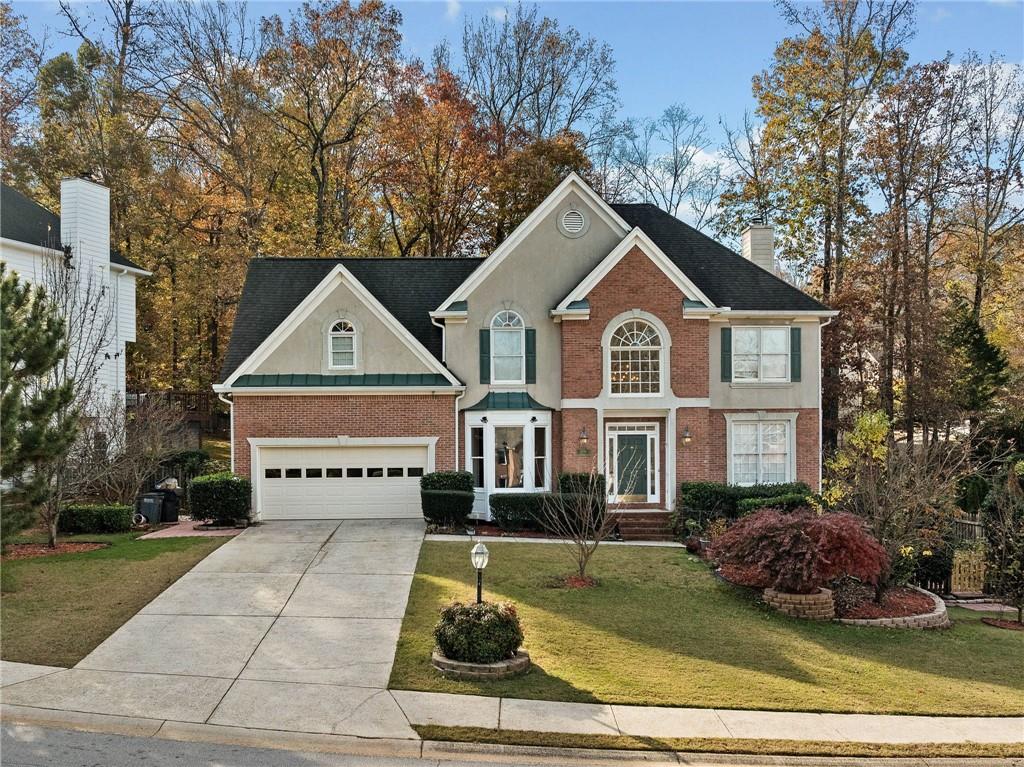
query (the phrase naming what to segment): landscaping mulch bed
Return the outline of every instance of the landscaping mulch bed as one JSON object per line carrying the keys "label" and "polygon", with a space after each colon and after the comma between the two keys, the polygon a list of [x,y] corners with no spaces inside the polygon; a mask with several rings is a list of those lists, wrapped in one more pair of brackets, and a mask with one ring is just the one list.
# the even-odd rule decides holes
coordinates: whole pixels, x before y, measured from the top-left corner
{"label": "landscaping mulch bed", "polygon": [[11,544],[5,550],[2,559],[3,561],[14,560],[20,560],[64,554],[88,552],[108,547],[109,544],[92,542],[86,543],[58,542],[57,546],[52,548],[45,544]]}
{"label": "landscaping mulch bed", "polygon": [[842,617],[856,619],[869,619],[907,617],[931,613],[935,608],[933,600],[928,596],[910,588],[898,587],[889,590],[884,593],[881,602],[867,601],[861,603],[844,612]]}
{"label": "landscaping mulch bed", "polygon": [[1024,625],[1013,620],[990,618],[981,618],[981,622],[994,627],[1018,631],[1024,631]]}
{"label": "landscaping mulch bed", "polygon": [[746,567],[738,565],[726,564],[718,567],[718,574],[729,583],[740,586],[752,588],[763,589],[770,585],[768,580],[758,568],[754,567]]}

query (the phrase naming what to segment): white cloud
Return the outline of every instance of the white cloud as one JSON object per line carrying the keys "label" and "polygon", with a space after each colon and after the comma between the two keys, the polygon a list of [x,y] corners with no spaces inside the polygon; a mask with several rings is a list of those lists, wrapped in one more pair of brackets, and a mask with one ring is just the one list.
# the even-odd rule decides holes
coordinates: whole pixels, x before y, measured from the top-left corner
{"label": "white cloud", "polygon": [[495,20],[499,22],[504,22],[507,17],[507,9],[503,6],[495,6],[488,11],[488,15]]}
{"label": "white cloud", "polygon": [[461,14],[461,4],[460,0],[446,0],[446,8],[445,15],[448,20],[454,20]]}

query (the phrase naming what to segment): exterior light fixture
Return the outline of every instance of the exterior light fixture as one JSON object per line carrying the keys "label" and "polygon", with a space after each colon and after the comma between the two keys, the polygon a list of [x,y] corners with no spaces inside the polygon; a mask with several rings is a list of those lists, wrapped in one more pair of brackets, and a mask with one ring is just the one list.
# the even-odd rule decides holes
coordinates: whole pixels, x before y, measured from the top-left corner
{"label": "exterior light fixture", "polygon": [[688,445],[692,440],[692,435],[690,430],[688,426],[684,426],[681,436],[683,445]]}
{"label": "exterior light fixture", "polygon": [[482,583],[483,571],[487,566],[489,559],[489,551],[483,543],[478,542],[471,551],[471,562],[477,572],[477,604],[482,603]]}
{"label": "exterior light fixture", "polygon": [[586,427],[584,425],[579,435],[579,446],[577,451],[577,455],[585,456],[590,454],[588,443],[589,443],[589,439]]}

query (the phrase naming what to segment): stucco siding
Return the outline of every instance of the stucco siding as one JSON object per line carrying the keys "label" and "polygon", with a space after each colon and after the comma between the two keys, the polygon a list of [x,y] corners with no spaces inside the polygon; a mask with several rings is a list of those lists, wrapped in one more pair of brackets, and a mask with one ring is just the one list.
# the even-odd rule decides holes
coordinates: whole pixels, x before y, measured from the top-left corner
{"label": "stucco siding", "polygon": [[[527,327],[535,328],[537,339],[537,383],[524,387],[534,398],[546,406],[557,407],[561,397],[561,352],[560,327],[550,318],[550,312],[619,242],[620,236],[574,191],[550,214],[540,221],[515,249],[468,297],[468,321],[463,324],[448,323],[446,333],[447,365],[467,385],[466,402],[471,404],[486,395],[490,385],[479,383],[479,330],[488,327],[493,315],[506,308],[519,312]],[[562,234],[557,225],[558,217],[571,206],[584,213],[590,228],[581,236],[571,239]]]}
{"label": "stucco siding", "polygon": [[[388,373],[421,373],[436,372],[415,355],[401,338],[379,318],[377,314],[358,297],[348,285],[342,282],[338,284],[322,302],[253,372],[261,374],[365,374]],[[340,370],[329,368],[327,349],[327,334],[334,321],[343,318],[349,320],[356,329],[356,368]]]}

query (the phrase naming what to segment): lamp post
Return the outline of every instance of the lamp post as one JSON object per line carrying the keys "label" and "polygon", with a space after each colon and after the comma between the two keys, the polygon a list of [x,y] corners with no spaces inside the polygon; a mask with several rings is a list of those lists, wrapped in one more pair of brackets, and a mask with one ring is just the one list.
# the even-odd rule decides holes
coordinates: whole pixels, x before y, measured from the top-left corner
{"label": "lamp post", "polygon": [[482,603],[482,583],[483,569],[487,566],[489,558],[489,551],[483,543],[477,543],[471,551],[471,561],[477,572],[477,604]]}

